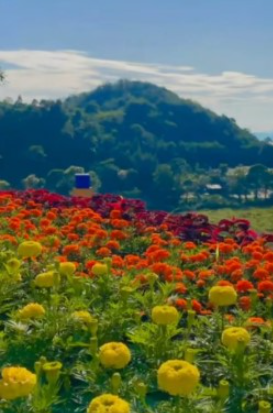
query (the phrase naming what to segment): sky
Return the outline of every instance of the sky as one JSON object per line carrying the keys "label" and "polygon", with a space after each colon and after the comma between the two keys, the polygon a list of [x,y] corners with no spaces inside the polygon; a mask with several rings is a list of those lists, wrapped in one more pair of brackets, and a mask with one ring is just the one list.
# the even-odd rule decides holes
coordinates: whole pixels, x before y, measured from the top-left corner
{"label": "sky", "polygon": [[16,99],[20,94],[24,101],[45,98],[54,99],[93,89],[101,84],[122,78],[148,81],[172,90],[182,97],[192,99],[220,114],[235,118],[239,125],[254,132],[273,131],[273,0],[59,0],[0,0],[0,66],[5,72],[6,80],[0,87],[0,100],[9,97]]}

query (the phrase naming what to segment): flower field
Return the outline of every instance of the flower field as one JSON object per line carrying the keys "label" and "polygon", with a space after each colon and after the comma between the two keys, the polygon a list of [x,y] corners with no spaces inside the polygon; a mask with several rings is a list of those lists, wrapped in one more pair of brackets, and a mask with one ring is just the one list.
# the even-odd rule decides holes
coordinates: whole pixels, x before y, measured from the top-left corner
{"label": "flower field", "polygon": [[96,195],[91,199],[68,198],[41,190],[20,192],[0,192],[0,353],[1,367],[0,390],[0,412],[15,413],[202,413],[257,413],[270,413],[273,402],[273,235],[259,234],[250,229],[250,223],[244,219],[223,220],[216,225],[210,223],[206,216],[197,214],[173,215],[163,212],[147,211],[143,202],[110,195]]}

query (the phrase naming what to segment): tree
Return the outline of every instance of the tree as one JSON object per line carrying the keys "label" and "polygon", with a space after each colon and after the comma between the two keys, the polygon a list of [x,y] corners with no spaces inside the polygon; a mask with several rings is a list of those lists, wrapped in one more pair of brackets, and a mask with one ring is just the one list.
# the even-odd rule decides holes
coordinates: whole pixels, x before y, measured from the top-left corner
{"label": "tree", "polygon": [[267,193],[270,186],[271,176],[268,169],[265,165],[259,164],[257,164],[250,167],[247,176],[247,180],[252,189],[253,189],[254,193],[255,200],[259,199],[259,191],[262,190],[264,191],[264,197],[267,197]]}
{"label": "tree", "polygon": [[38,177],[34,174],[31,174],[21,181],[22,182],[25,188],[28,189],[30,188],[33,189],[43,188],[45,184],[45,179]]}
{"label": "tree", "polygon": [[10,188],[10,186],[9,182],[8,182],[5,180],[0,180],[0,190],[6,190]]}

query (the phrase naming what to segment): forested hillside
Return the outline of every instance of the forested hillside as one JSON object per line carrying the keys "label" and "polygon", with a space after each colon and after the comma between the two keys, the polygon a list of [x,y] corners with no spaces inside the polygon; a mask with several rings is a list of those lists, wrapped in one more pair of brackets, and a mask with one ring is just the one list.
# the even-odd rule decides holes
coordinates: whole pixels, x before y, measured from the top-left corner
{"label": "forested hillside", "polygon": [[[273,167],[273,146],[259,140],[248,131],[239,127],[233,119],[217,115],[194,102],[181,99],[173,93],[151,84],[139,82],[121,81],[115,84],[107,84],[92,92],[70,97],[64,101],[34,101],[30,104],[25,104],[20,97],[16,102],[4,101],[0,103],[0,176],[2,188],[10,186],[14,188],[29,187],[44,187],[65,194],[72,189],[74,172],[91,171],[95,187],[103,192],[121,193],[127,196],[140,197],[147,201],[153,207],[175,208],[180,202],[188,203],[193,193],[200,204],[201,196],[218,188],[218,196],[227,196],[236,194],[239,199],[247,199],[248,193],[253,189],[255,197],[259,199],[259,190],[269,191],[271,183],[271,173],[268,168]],[[268,173],[268,188],[263,188],[263,184],[247,180],[248,168],[235,168],[241,165],[250,166],[260,164],[261,173]],[[239,176],[242,182],[239,186],[234,176]]]}

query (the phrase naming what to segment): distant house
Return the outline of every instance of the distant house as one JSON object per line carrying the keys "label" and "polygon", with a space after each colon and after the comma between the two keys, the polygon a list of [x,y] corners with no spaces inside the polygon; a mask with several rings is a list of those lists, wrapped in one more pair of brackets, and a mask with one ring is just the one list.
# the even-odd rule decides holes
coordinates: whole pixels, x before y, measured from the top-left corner
{"label": "distant house", "polygon": [[217,194],[221,193],[223,189],[222,185],[218,184],[208,184],[205,186],[208,193],[211,194]]}

